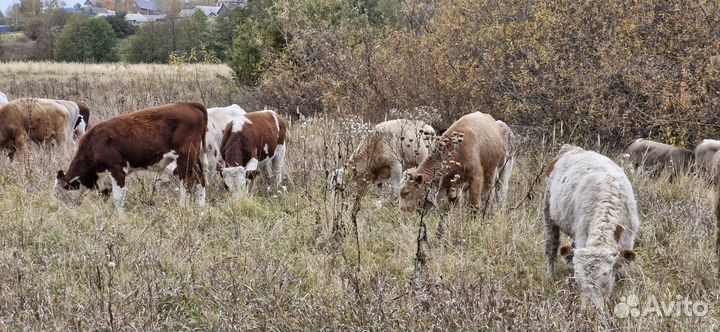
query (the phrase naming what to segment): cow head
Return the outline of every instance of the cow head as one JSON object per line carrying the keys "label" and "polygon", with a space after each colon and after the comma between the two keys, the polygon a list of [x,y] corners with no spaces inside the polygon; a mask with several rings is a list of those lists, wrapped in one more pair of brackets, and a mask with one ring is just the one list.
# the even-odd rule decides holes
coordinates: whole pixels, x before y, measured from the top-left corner
{"label": "cow head", "polygon": [[81,184],[80,180],[76,177],[72,179],[68,180],[65,174],[62,170],[59,170],[57,174],[56,179],[54,193],[55,198],[65,203],[79,204],[82,192],[81,188]]}
{"label": "cow head", "polygon": [[220,173],[226,188],[229,190],[234,198],[238,198],[242,194],[247,194],[247,169],[241,165],[236,167],[225,167],[221,169]]}
{"label": "cow head", "polygon": [[399,206],[401,210],[410,211],[416,210],[421,211],[427,211],[437,206],[437,192],[433,190],[429,184],[430,180],[418,172],[415,168],[407,169],[400,186],[400,195]]}
{"label": "cow head", "polygon": [[619,251],[604,248],[587,247],[574,250],[572,258],[574,268],[574,277],[580,288],[582,306],[586,309],[590,303],[603,311],[605,307],[605,301],[611,294],[616,282],[616,275],[624,274],[625,265],[634,260],[635,256],[634,250],[628,249]]}

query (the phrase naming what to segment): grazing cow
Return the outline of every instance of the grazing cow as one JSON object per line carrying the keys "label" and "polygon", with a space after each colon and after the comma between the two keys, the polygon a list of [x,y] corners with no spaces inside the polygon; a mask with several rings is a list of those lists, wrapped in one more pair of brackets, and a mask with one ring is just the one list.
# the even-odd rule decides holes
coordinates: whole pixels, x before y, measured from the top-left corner
{"label": "grazing cow", "polygon": [[[205,152],[203,157],[204,173],[206,178],[206,182],[211,180],[214,176],[217,170],[217,164],[221,161],[220,148],[223,136],[223,132],[228,123],[234,120],[244,121],[245,110],[236,104],[230,105],[232,106],[211,108],[207,109],[208,115],[208,125],[205,140]],[[173,173],[177,166],[176,162],[172,162],[167,167],[158,181],[162,183],[169,182],[173,175]]]}
{"label": "grazing cow", "polygon": [[4,93],[0,92],[0,107],[1,107],[6,104],[10,102],[9,101],[7,97]]}
{"label": "grazing cow", "polygon": [[558,251],[560,231],[570,236],[573,241],[573,246],[564,246],[559,250],[566,263],[574,268],[574,278],[580,287],[582,304],[586,306],[589,300],[600,308],[604,308],[604,301],[610,296],[616,281],[616,276],[625,277],[625,266],[635,258],[633,248],[640,222],[635,198],[631,184],[622,169],[607,157],[592,151],[587,151],[575,146],[564,145],[547,170],[547,180],[545,210],[546,230],[546,255],[548,259],[548,279],[555,280],[555,262]]}
{"label": "grazing cow", "polygon": [[30,140],[40,143],[47,143],[54,140],[57,145],[64,147],[69,133],[68,129],[69,113],[66,107],[54,101],[46,99],[23,98],[14,100],[0,108],[0,148],[8,150],[10,159],[14,159],[15,154],[24,152],[26,142]]}
{"label": "grazing cow", "polygon": [[206,150],[207,166],[206,170],[208,173],[207,179],[211,179],[214,175],[218,167],[216,167],[222,158],[220,150],[223,138],[223,133],[228,124],[233,120],[244,121],[246,111],[240,106],[234,104],[230,106],[213,108],[208,109],[208,128],[206,136]]}
{"label": "grazing cow", "polygon": [[282,169],[286,151],[285,142],[287,127],[285,120],[272,110],[247,113],[243,119],[233,119],[225,128],[220,147],[221,156],[225,167],[221,167],[221,175],[227,188],[232,194],[233,198],[237,198],[242,194],[248,192],[246,177],[252,180],[256,177],[258,168],[263,177],[271,182],[275,187],[279,187],[282,180]]}
{"label": "grazing cow", "polygon": [[687,174],[693,164],[694,158],[694,154],[691,150],[666,144],[660,143],[639,138],[630,145],[627,150],[626,156],[632,164],[633,169],[641,168],[650,171],[652,176],[658,176],[666,168],[671,170],[671,179],[682,174]]}
{"label": "grazing cow", "polygon": [[103,181],[98,181],[100,174],[108,171],[117,208],[122,213],[126,192],[125,181],[128,174],[136,170],[143,169],[161,172],[173,161],[178,162],[175,172],[185,184],[180,186],[180,197],[181,205],[185,205],[186,193],[195,185],[199,206],[205,205],[205,181],[202,173],[203,169],[200,156],[203,149],[207,124],[207,111],[203,105],[196,103],[176,103],[146,109],[118,116],[90,128],[80,140],[77,153],[73,159],[67,172],[59,171],[57,175],[56,196],[61,199],[75,201],[79,198],[78,189],[92,189],[107,190]]}
{"label": "grazing cow", "polygon": [[460,192],[469,190],[469,205],[479,209],[483,198],[490,194],[490,190],[505,159],[505,151],[502,135],[499,127],[492,116],[478,112],[463,116],[451,125],[437,143],[439,147],[428,156],[417,168],[406,170],[406,176],[402,179],[400,198],[400,208],[404,210],[427,209],[437,205],[440,196],[447,196],[451,201],[456,199]]}
{"label": "grazing cow", "polygon": [[714,173],[714,168],[715,166],[714,161],[716,152],[720,150],[720,141],[711,139],[705,139],[699,144],[698,144],[694,151],[694,156],[697,169],[698,172],[704,175],[712,176]]}
{"label": "grazing cow", "polygon": [[503,165],[498,175],[498,181],[499,185],[495,185],[497,200],[501,207],[505,205],[509,186],[510,179],[514,164],[514,146],[515,136],[513,132],[506,123],[498,119],[496,122],[500,131],[502,137],[505,154],[504,158]]}
{"label": "grazing cow", "polygon": [[387,121],[377,124],[371,132],[360,141],[349,162],[353,170],[354,178],[358,181],[365,181],[378,185],[389,181],[395,195],[399,195],[401,178],[405,169],[418,166],[428,155],[432,139],[435,135],[435,130],[429,125],[421,121],[399,119]]}

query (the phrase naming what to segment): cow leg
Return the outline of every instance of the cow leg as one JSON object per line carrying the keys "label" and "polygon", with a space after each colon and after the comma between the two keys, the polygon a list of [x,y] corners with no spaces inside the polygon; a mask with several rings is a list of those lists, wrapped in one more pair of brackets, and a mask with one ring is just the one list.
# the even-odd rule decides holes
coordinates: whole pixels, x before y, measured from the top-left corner
{"label": "cow leg", "polygon": [[479,175],[481,176],[476,176],[470,179],[469,188],[469,204],[478,210],[482,209],[482,197],[485,190],[484,185],[485,187],[484,179],[485,181],[484,175]]}
{"label": "cow leg", "polygon": [[185,207],[187,200],[187,192],[191,191],[193,187],[193,172],[189,164],[189,156],[186,154],[180,154],[177,160],[177,167],[176,171],[182,183],[181,182],[179,190],[180,198],[180,203],[181,207]]}
{"label": "cow leg", "polygon": [[549,208],[549,203],[546,198],[544,213],[545,217],[546,229],[545,252],[548,260],[548,264],[547,279],[551,281],[555,280],[556,273],[555,267],[555,263],[559,246],[560,241],[559,240],[560,235],[559,232],[559,227],[554,223],[550,217]]}
{"label": "cow leg", "polygon": [[394,163],[390,169],[390,173],[389,182],[392,189],[393,195],[399,197],[400,191],[400,184],[403,178],[403,174],[402,165],[399,163]]}
{"label": "cow leg", "polygon": [[499,182],[496,186],[496,194],[497,202],[502,209],[506,206],[507,197],[509,186],[510,179],[514,162],[514,158],[509,157],[506,161],[499,176]]}
{"label": "cow leg", "polygon": [[273,185],[277,188],[279,188],[282,182],[282,171],[283,171],[286,152],[286,148],[284,144],[281,144],[276,147],[272,161],[272,166]]}
{"label": "cow leg", "polygon": [[111,175],[110,178],[112,185],[112,192],[116,205],[116,209],[119,214],[124,214],[124,203],[127,191],[127,189],[125,186],[126,174],[121,167],[116,167],[110,170]]}

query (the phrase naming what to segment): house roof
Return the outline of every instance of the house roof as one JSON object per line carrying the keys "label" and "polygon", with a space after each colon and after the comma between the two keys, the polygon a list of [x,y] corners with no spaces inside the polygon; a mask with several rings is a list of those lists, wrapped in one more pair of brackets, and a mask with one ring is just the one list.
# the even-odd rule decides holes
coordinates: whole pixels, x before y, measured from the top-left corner
{"label": "house roof", "polygon": [[88,15],[107,16],[111,16],[115,14],[115,12],[111,10],[105,9],[107,8],[97,7],[92,7],[87,11]]}
{"label": "house roof", "polygon": [[154,11],[158,10],[158,7],[155,1],[151,0],[135,0],[135,2],[136,6],[140,9],[148,10],[152,10]]}
{"label": "house roof", "polygon": [[206,16],[210,17],[211,16],[217,16],[218,12],[219,11],[221,7],[219,6],[198,6],[194,7],[202,11],[205,15]]}
{"label": "house roof", "polygon": [[196,8],[183,9],[179,12],[178,16],[181,17],[190,17],[194,15],[195,13],[196,12],[200,10],[199,8],[195,7]]}

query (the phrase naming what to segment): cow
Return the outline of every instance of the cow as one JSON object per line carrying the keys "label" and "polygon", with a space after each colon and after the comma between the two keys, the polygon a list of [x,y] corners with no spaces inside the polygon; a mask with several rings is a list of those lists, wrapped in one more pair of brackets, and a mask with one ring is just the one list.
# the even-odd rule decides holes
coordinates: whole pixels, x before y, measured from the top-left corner
{"label": "cow", "polygon": [[[635,256],[633,249],[640,223],[635,196],[631,184],[623,170],[610,159],[598,153],[570,145],[564,145],[556,157],[549,165],[546,172],[547,178],[544,213],[546,224],[546,236],[545,251],[548,262],[547,279],[555,280],[555,262],[558,249],[565,262],[574,269],[574,278],[580,288],[582,305],[586,308],[589,302],[604,310],[604,302],[611,294],[617,278],[626,278],[626,265],[634,260]],[[560,231],[570,236],[574,244],[559,248]]]}
{"label": "cow", "polygon": [[[353,178],[357,181],[365,181],[379,186],[384,183],[389,182],[395,196],[399,195],[401,182],[404,170],[417,166],[427,157],[435,136],[435,131],[433,127],[421,121],[401,119],[387,121],[377,124],[369,134],[362,138],[349,161],[352,170]],[[344,175],[344,171],[337,173]]]}
{"label": "cow", "polygon": [[265,110],[256,112],[247,113],[243,119],[234,119],[225,127],[220,147],[220,152],[222,160],[220,170],[225,185],[235,199],[252,190],[248,190],[246,178],[250,178],[253,183],[259,169],[263,177],[268,180],[277,188],[282,182],[282,173],[286,151],[285,143],[287,127],[285,120],[272,110]]}
{"label": "cow", "polygon": [[23,154],[28,140],[40,143],[48,143],[54,141],[59,147],[64,147],[69,134],[68,126],[70,115],[66,107],[54,101],[47,99],[24,98],[11,101],[0,108],[0,148],[9,151],[8,155],[12,161],[17,153]]}
{"label": "cow", "polygon": [[207,111],[203,105],[196,103],[176,103],[141,110],[117,116],[90,128],[80,139],[77,151],[66,173],[61,170],[57,173],[55,194],[60,200],[77,202],[82,191],[93,189],[104,191],[108,189],[104,181],[98,179],[108,172],[112,192],[118,212],[124,212],[124,203],[127,190],[126,185],[126,176],[135,171],[144,169],[161,173],[173,161],[178,162],[175,172],[184,183],[180,187],[180,203],[185,206],[186,192],[195,187],[199,205],[203,206],[205,202],[205,181],[200,157],[205,143],[205,133],[207,126]]}
{"label": "cow", "polygon": [[698,173],[702,175],[711,176],[714,174],[714,168],[715,166],[714,161],[716,152],[720,150],[720,141],[711,139],[704,139],[701,143],[697,145],[694,151],[694,155],[696,168]]}
{"label": "cow", "polygon": [[0,92],[0,107],[1,107],[6,104],[9,103],[9,100],[6,95],[2,92]]}
{"label": "cow", "polygon": [[651,176],[659,176],[663,170],[668,169],[671,171],[670,179],[689,172],[694,160],[694,154],[691,150],[666,144],[656,142],[639,138],[629,146],[625,155],[629,160],[633,169],[642,169],[650,172]]}
{"label": "cow", "polygon": [[[222,141],[224,128],[233,120],[243,121],[246,111],[238,105],[234,104],[226,107],[217,107],[207,109],[208,115],[208,119],[207,130],[205,138],[205,151],[203,157],[204,173],[207,182],[211,181],[217,170],[217,165],[222,159],[220,153],[220,146]],[[158,180],[161,183],[169,182],[177,165],[173,160],[167,167]]]}
{"label": "cow", "polygon": [[436,144],[440,145],[416,168],[412,168],[407,170],[401,184],[400,199],[400,208],[407,211],[412,210],[427,210],[437,206],[440,197],[446,197],[451,201],[455,201],[460,193],[466,190],[469,191],[469,204],[476,209],[481,208],[482,199],[488,197],[505,159],[505,151],[502,135],[499,127],[492,116],[479,112],[475,112],[463,116],[450,126]]}
{"label": "cow", "polygon": [[501,207],[504,207],[506,202],[510,179],[514,164],[514,150],[515,136],[513,132],[506,123],[500,120],[496,120],[496,123],[500,131],[503,141],[504,153],[505,151],[504,160],[495,185],[497,202],[499,203]]}

